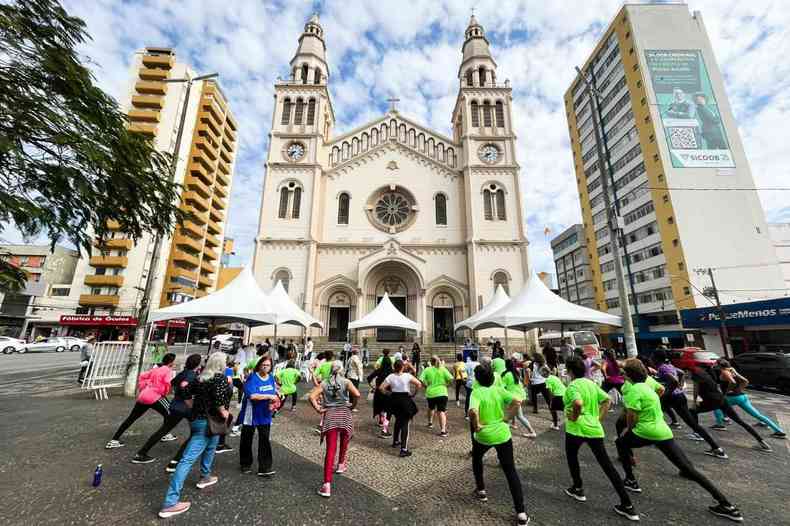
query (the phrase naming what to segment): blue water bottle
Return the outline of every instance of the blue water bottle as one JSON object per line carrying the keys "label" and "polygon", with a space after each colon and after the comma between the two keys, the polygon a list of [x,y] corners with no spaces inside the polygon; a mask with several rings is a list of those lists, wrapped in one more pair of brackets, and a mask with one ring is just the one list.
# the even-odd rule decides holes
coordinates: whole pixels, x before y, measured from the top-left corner
{"label": "blue water bottle", "polygon": [[98,487],[101,483],[103,471],[102,466],[102,464],[98,464],[94,472],[94,475],[92,485],[94,487]]}

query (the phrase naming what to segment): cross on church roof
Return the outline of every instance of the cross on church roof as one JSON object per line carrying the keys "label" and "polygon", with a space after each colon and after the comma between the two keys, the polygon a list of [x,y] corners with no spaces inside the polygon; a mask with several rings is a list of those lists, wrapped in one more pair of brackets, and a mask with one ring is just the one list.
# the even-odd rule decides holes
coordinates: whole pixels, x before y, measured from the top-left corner
{"label": "cross on church roof", "polygon": [[400,99],[398,98],[392,97],[386,100],[390,103],[390,106],[389,111],[393,112],[397,112],[396,103],[400,101]]}

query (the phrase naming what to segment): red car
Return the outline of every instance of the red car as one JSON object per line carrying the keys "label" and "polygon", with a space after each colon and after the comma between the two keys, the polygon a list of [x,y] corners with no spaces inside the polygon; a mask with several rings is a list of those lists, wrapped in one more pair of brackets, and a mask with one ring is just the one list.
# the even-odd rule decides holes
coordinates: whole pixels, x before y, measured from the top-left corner
{"label": "red car", "polygon": [[689,370],[696,366],[715,366],[716,360],[721,357],[715,353],[703,350],[696,347],[686,347],[684,348],[670,350],[669,354],[672,364],[679,369]]}

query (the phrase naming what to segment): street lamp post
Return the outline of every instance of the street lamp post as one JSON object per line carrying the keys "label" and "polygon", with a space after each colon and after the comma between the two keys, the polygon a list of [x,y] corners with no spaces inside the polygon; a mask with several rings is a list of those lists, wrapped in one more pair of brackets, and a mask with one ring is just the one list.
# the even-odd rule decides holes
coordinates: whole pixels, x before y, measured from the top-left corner
{"label": "street lamp post", "polygon": [[[619,218],[619,207],[613,207],[610,199],[609,188],[609,174],[606,173],[612,169],[604,152],[604,147],[602,141],[603,128],[597,90],[594,84],[594,77],[591,82],[577,66],[576,70],[585,84],[590,101],[592,114],[593,131],[595,140],[602,191],[607,218],[611,248],[618,290],[620,308],[622,315],[624,340],[627,357],[636,357],[638,353],[630,305],[617,240],[620,231]],[[623,250],[626,245],[623,241]]]}
{"label": "street lamp post", "polygon": [[717,308],[720,324],[719,331],[725,357],[730,358],[731,356],[728,331],[726,324],[726,314],[721,305],[716,287],[713,278],[712,269],[697,269],[694,271],[701,275],[708,274],[711,280],[714,294],[715,302],[709,298],[705,291],[701,290],[689,280],[682,276],[670,274],[672,278],[680,279],[686,282],[704,297],[713,305]]}
{"label": "street lamp post", "polygon": [[[135,396],[138,378],[143,366],[145,352],[144,347],[147,334],[146,329],[148,325],[147,321],[150,309],[152,291],[154,284],[156,268],[159,262],[162,239],[162,233],[157,233],[155,238],[154,245],[149,264],[145,287],[138,311],[138,322],[134,336],[133,345],[127,377],[124,386],[124,394],[129,397]],[[190,78],[164,79],[164,83],[179,83],[186,84],[185,92],[169,172],[169,181],[174,180],[179,158],[192,83],[218,77],[218,72]]]}

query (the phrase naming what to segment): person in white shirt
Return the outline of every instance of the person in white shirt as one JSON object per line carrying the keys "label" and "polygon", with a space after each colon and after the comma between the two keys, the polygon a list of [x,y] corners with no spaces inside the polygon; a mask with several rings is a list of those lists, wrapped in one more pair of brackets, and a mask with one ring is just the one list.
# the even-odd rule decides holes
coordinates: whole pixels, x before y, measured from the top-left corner
{"label": "person in white shirt", "polygon": [[341,359],[345,367],[350,356],[352,347],[351,343],[348,341],[346,341],[343,346],[342,354]]}
{"label": "person in white shirt", "polygon": [[315,357],[313,353],[313,350],[314,344],[311,338],[312,337],[308,337],[305,346],[305,358],[303,358],[307,361],[313,360]]}
{"label": "person in white shirt", "polygon": [[[353,347],[351,351],[351,357],[349,358],[346,376],[358,390],[361,379],[364,378],[363,364],[360,358],[358,348]],[[354,407],[351,412],[358,412],[358,408]]]}
{"label": "person in white shirt", "polygon": [[408,448],[408,437],[410,421],[418,411],[411,392],[411,386],[415,387],[415,393],[422,385],[420,381],[412,375],[404,371],[402,360],[397,360],[394,365],[394,372],[387,376],[379,388],[382,393],[391,392],[390,408],[395,418],[394,430],[392,434],[393,438],[393,447],[400,446],[400,457],[407,457],[413,455]]}

